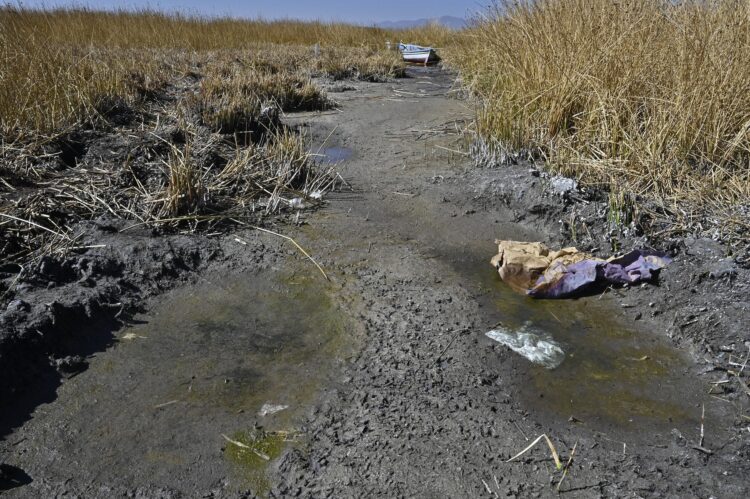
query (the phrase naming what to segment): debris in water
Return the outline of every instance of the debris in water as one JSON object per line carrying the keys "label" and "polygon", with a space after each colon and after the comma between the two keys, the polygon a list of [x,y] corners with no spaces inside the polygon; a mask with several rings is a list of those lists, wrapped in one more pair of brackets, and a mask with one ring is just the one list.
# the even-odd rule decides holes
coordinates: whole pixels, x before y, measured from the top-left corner
{"label": "debris in water", "polygon": [[264,417],[268,415],[271,415],[284,410],[288,408],[288,405],[275,405],[268,403],[264,403],[259,412],[259,416]]}
{"label": "debris in water", "polygon": [[565,358],[565,354],[561,347],[549,337],[545,338],[540,334],[536,334],[528,331],[526,325],[518,331],[514,332],[503,329],[494,329],[486,333],[487,337],[502,344],[531,361],[548,369],[555,369],[562,363]]}
{"label": "debris in water", "polygon": [[671,262],[670,258],[663,253],[646,250],[635,250],[619,257],[613,257],[607,260],[596,258],[573,247],[564,248],[558,251],[553,251],[540,242],[496,241],[499,253],[492,258],[491,263],[498,271],[502,279],[515,289],[536,298],[561,298],[579,295],[588,291],[595,286],[607,284],[632,284],[651,281],[658,275],[658,271]]}
{"label": "debris in water", "polygon": [[245,449],[251,451],[260,458],[265,461],[270,461],[271,457],[267,454],[244,443],[238,440],[234,440],[230,438],[224,434],[220,434],[224,439],[230,443],[242,449]]}
{"label": "debris in water", "polygon": [[309,197],[313,199],[318,200],[322,199],[323,195],[323,191],[321,190],[316,190],[311,193],[310,193]]}

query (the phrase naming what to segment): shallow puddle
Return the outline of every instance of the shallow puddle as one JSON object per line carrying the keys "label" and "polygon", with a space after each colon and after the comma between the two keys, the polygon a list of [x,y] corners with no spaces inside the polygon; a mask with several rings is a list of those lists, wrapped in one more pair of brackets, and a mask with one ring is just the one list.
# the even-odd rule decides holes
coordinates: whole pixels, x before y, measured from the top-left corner
{"label": "shallow puddle", "polygon": [[[529,406],[560,419],[574,418],[600,428],[630,426],[636,429],[638,423],[646,420],[652,423],[699,423],[705,393],[689,373],[689,358],[657,336],[662,333],[632,328],[595,297],[576,300],[535,300],[512,291],[489,266],[489,253],[486,258],[476,257],[468,260],[464,257],[458,267],[475,281],[480,291],[479,298],[490,319],[500,324],[494,336],[521,353],[515,361],[529,381],[517,388]],[[529,352],[513,344],[512,335],[518,335],[518,343],[529,335],[546,338],[565,352],[561,362],[555,359],[554,368],[533,363],[522,357]],[[528,340],[522,347],[529,347]]]}
{"label": "shallow puddle", "polygon": [[353,152],[351,149],[343,147],[329,147],[321,150],[318,154],[319,161],[323,163],[332,164],[337,164],[342,162],[348,159],[352,156]]}
{"label": "shallow puddle", "polygon": [[567,417],[572,416],[581,420],[602,419],[619,425],[634,422],[639,418],[647,418],[667,422],[693,420],[701,411],[690,412],[698,400],[691,402],[689,393],[684,390],[687,380],[687,362],[678,351],[660,342],[650,334],[626,328],[601,307],[585,302],[541,302],[514,295],[500,282],[495,288],[497,295],[494,303],[502,313],[505,326],[513,330],[522,329],[530,324],[552,336],[565,352],[565,359],[556,369],[547,369],[542,366],[528,365],[533,386],[529,387],[534,405]]}
{"label": "shallow puddle", "polygon": [[171,377],[190,381],[187,388],[177,383],[168,397],[178,399],[190,405],[247,414],[249,419],[263,426],[262,431],[251,426],[236,428],[223,454],[235,468],[236,476],[245,481],[258,495],[267,492],[266,468],[285,448],[298,440],[286,436],[296,434],[299,416],[306,411],[347,341],[345,314],[332,301],[330,291],[317,274],[306,271],[299,274],[283,273],[275,278],[267,275],[231,278],[202,289],[185,293],[158,315],[148,328],[158,328],[162,346],[179,355],[170,367]]}
{"label": "shallow puddle", "polygon": [[[478,323],[484,324],[477,348],[507,348],[511,356],[489,355],[487,368],[498,373],[513,372],[507,388],[514,399],[521,400],[539,419],[560,423],[573,418],[599,430],[639,431],[639,423],[648,422],[649,427],[669,432],[673,428],[696,429],[700,427],[701,405],[706,402],[706,421],[723,415],[707,394],[710,387],[702,383],[690,370],[693,362],[687,355],[668,344],[663,331],[651,331],[641,322],[627,318],[611,300],[599,300],[597,296],[580,299],[549,300],[533,299],[513,291],[503,283],[489,262],[498,247],[485,238],[488,230],[510,239],[530,240],[536,235],[515,224],[507,223],[492,228],[485,222],[460,223],[424,198],[417,197],[410,200],[408,210],[396,209],[393,216],[408,217],[410,222],[404,225],[411,232],[415,227],[427,235],[419,243],[428,248],[427,256],[437,258],[450,265],[456,274],[449,278],[460,280],[482,307]],[[535,364],[523,357],[541,346],[555,356],[548,359],[554,370]],[[555,351],[559,347],[565,354],[560,363]],[[495,340],[485,335],[492,330],[496,330]],[[637,288],[622,293],[639,293]],[[499,339],[507,346],[498,346]],[[652,309],[642,310],[644,316]]]}
{"label": "shallow puddle", "polygon": [[[37,445],[51,456],[66,456],[58,467],[79,463],[75,472],[81,478],[117,484],[149,483],[186,490],[203,490],[205,483],[190,482],[210,478],[219,482],[229,475],[233,491],[250,489],[261,496],[269,490],[266,470],[287,446],[300,442],[299,427],[305,414],[341,359],[353,347],[352,330],[330,284],[306,267],[295,273],[296,262],[286,263],[293,268],[210,278],[198,284],[168,293],[158,307],[142,318],[143,323],[120,332],[118,345],[92,359],[89,370],[63,384],[56,401],[37,417],[42,428]],[[64,429],[45,422],[66,421]],[[71,434],[87,435],[85,441],[70,438]],[[189,472],[193,466],[201,466],[200,475]]]}
{"label": "shallow puddle", "polygon": [[339,349],[344,331],[343,316],[324,289],[320,276],[306,272],[302,274],[282,274],[279,283],[264,276],[249,275],[242,278],[229,278],[200,290],[192,290],[159,314],[149,326],[159,328],[162,341],[168,333],[171,340],[183,343],[181,350],[182,361],[175,366],[177,374],[182,372],[192,380],[185,399],[196,404],[257,413],[265,404],[290,406],[273,415],[278,420],[285,420],[312,396],[328,361]]}

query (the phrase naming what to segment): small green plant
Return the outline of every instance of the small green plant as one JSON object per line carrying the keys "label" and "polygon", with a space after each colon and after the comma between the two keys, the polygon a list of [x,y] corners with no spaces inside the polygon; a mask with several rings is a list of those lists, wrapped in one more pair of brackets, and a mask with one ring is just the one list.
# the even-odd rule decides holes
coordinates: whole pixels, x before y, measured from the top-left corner
{"label": "small green plant", "polygon": [[636,202],[634,198],[631,194],[621,191],[609,192],[608,199],[608,220],[612,226],[618,228],[630,225],[635,218],[636,208]]}

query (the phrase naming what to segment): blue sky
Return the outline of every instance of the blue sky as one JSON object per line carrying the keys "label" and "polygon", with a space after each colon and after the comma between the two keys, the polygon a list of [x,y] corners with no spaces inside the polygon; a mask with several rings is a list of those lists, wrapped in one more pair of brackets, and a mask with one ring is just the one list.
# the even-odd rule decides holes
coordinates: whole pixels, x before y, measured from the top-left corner
{"label": "blue sky", "polygon": [[[127,0],[123,1],[105,0],[85,0],[81,1],[59,0],[24,0],[20,3],[28,7],[83,5],[98,9],[149,7],[154,9],[171,11],[178,10],[189,13],[197,13],[205,15],[227,15],[252,18],[260,16],[271,19],[288,17],[292,18],[330,20],[353,22],[367,24],[388,20],[397,20],[439,17],[445,15],[460,17],[467,17],[489,3],[489,0],[373,0],[369,1],[355,0],[216,0]],[[16,4],[16,0],[0,2]]]}

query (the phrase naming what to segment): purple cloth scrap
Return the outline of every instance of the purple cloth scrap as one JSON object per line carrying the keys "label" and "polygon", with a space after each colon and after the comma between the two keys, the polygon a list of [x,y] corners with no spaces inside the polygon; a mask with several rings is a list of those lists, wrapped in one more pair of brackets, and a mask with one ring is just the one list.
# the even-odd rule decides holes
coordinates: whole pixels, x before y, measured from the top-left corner
{"label": "purple cloth scrap", "polygon": [[588,259],[565,266],[559,262],[551,266],[536,282],[533,288],[528,291],[528,295],[537,298],[563,298],[582,294],[592,287],[611,284],[632,284],[651,281],[657,276],[660,269],[671,263],[671,259],[664,253],[642,250],[635,250],[620,257],[607,261]]}

